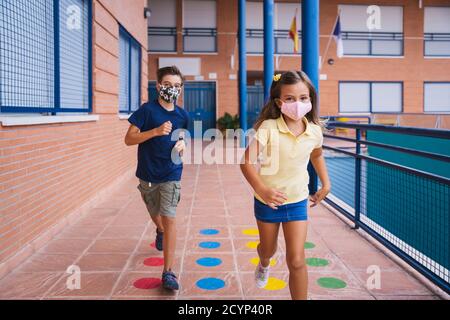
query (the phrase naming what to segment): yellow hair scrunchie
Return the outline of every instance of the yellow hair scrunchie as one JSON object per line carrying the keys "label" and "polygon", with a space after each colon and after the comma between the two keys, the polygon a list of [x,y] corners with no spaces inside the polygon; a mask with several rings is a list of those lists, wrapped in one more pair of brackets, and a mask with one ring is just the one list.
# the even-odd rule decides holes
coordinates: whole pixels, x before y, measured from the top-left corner
{"label": "yellow hair scrunchie", "polygon": [[274,74],[273,81],[277,82],[281,77],[281,74],[276,74],[275,76]]}

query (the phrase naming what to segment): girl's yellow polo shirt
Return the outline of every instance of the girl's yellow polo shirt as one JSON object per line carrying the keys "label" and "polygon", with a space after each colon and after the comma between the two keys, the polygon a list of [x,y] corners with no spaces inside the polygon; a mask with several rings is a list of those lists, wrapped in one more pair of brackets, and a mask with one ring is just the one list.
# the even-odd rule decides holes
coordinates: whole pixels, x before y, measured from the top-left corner
{"label": "girl's yellow polo shirt", "polygon": [[[285,193],[288,199],[284,204],[295,203],[308,198],[309,193],[308,189],[309,177],[307,166],[310,159],[310,155],[313,149],[321,147],[323,142],[323,134],[320,126],[309,122],[304,116],[303,120],[307,129],[297,137],[290,131],[282,115],[277,119],[269,119],[264,121],[258,129],[255,136],[259,143],[263,145],[261,166],[259,172],[259,176],[267,187],[274,188]],[[262,202],[264,202],[259,195],[255,193],[255,197]]]}

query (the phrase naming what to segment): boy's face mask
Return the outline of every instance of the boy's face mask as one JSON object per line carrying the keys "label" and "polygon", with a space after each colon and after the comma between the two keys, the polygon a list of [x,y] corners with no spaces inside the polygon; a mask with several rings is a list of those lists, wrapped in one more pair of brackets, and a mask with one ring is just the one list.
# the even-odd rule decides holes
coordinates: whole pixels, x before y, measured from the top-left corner
{"label": "boy's face mask", "polygon": [[164,102],[172,103],[178,98],[181,92],[181,88],[178,88],[174,86],[171,86],[163,85],[161,83],[159,91],[159,95]]}

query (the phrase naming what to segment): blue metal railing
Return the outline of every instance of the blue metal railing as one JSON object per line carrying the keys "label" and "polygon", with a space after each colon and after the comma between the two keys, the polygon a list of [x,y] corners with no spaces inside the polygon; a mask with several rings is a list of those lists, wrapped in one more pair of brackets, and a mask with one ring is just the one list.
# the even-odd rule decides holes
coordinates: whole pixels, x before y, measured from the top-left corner
{"label": "blue metal railing", "polygon": [[[402,32],[366,32],[346,31],[342,31],[342,37],[344,41],[344,51],[344,55],[363,55],[386,56],[402,56],[404,51],[404,37]],[[347,41],[351,42],[352,41],[360,43],[359,48],[362,48],[361,42],[367,42],[367,50],[363,52],[359,51],[349,51],[348,46],[345,45]],[[390,42],[393,44],[397,43],[398,47],[398,51],[394,47],[392,52],[381,52],[377,50],[374,45],[378,42],[383,44],[379,47],[384,49],[385,51],[388,47],[386,42]]]}
{"label": "blue metal railing", "polygon": [[[444,130],[337,122],[329,121],[327,125],[328,129],[344,128],[355,131],[355,138],[346,137],[325,133],[327,140],[323,147],[333,189],[325,201],[353,222],[356,229],[360,228],[377,240],[446,292],[450,291],[450,130]],[[343,148],[331,144],[335,140],[353,144],[353,149]]]}
{"label": "blue metal railing", "polygon": [[[274,46],[275,46],[274,51],[275,54],[294,54],[293,49],[293,42],[289,38],[289,30],[283,29],[274,29],[274,41],[275,39]],[[261,49],[256,51],[251,49],[246,53],[255,54],[263,54],[263,47],[264,29],[246,29],[246,39],[259,39],[261,42]],[[281,41],[286,41],[287,40],[291,42],[289,44],[291,49],[287,50],[282,50],[283,46],[281,45]],[[296,54],[301,54],[301,42],[302,32],[298,29],[299,43],[299,52]]]}
{"label": "blue metal railing", "polygon": [[149,52],[177,52],[177,31],[176,27],[148,27],[148,34]]}
{"label": "blue metal railing", "polygon": [[[450,55],[450,33],[424,33],[424,56],[449,57]],[[441,48],[439,48],[438,45],[445,45]],[[432,52],[437,51],[439,52]]]}
{"label": "blue metal railing", "polygon": [[[217,52],[217,28],[183,28],[183,52]],[[193,40],[193,44],[188,43]],[[202,39],[202,41],[198,42],[199,39]]]}

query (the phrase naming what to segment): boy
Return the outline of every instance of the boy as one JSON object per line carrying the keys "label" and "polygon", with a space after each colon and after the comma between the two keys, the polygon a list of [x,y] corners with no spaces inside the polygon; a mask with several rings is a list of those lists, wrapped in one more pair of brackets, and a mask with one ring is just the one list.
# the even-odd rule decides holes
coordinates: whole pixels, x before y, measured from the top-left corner
{"label": "boy", "polygon": [[130,126],[125,138],[125,144],[129,146],[138,144],[138,161],[136,175],[139,179],[139,183],[137,187],[141,194],[151,218],[156,226],[156,248],[164,253],[164,268],[162,276],[163,287],[170,290],[179,290],[177,278],[171,269],[173,265],[176,237],[176,226],[175,222],[176,208],[180,200],[180,183],[183,166],[179,161],[172,161],[172,152],[182,153],[185,148],[183,134],[172,139],[171,134],[175,129],[187,129],[189,117],[187,112],[175,104],[184,82],[184,77],[176,66],[160,68],[157,72],[157,89],[159,96],[157,100],[145,103],[129,117]]}

